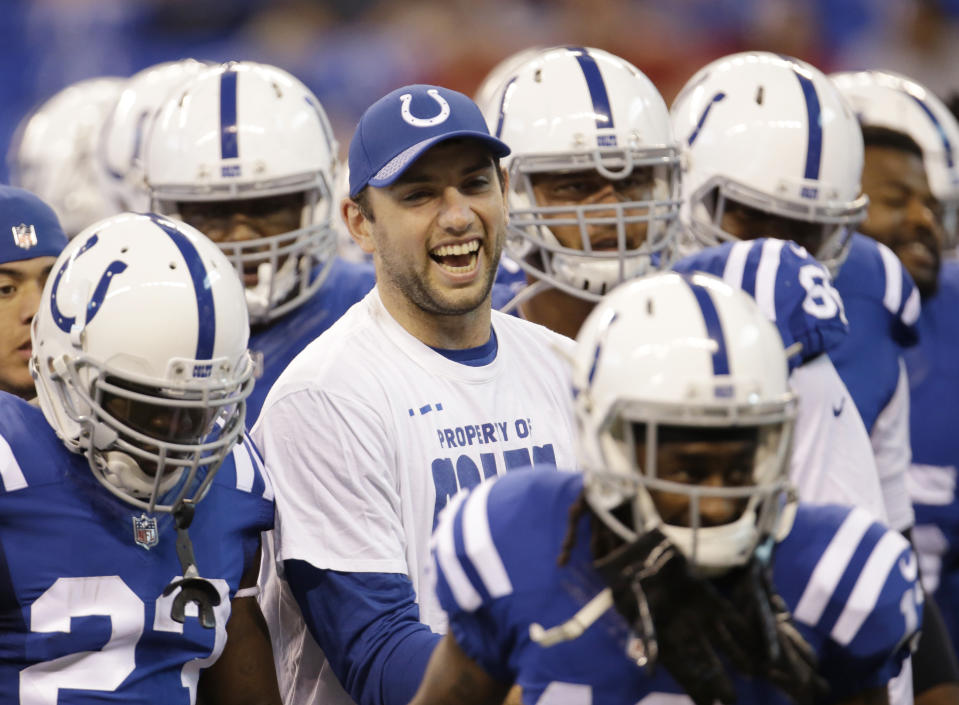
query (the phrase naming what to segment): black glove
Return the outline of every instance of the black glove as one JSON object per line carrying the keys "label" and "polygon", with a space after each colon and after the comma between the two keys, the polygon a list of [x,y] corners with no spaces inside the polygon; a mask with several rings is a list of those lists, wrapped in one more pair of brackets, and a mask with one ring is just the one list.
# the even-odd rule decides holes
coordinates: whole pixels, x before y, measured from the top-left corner
{"label": "black glove", "polygon": [[633,543],[620,548],[593,564],[612,589],[616,608],[632,626],[650,666],[660,662],[697,705],[712,705],[717,700],[728,705],[736,700],[735,688],[718,654],[725,653],[735,662],[746,659],[738,644],[747,626],[730,603],[721,596],[710,583],[691,574],[683,554],[657,529],[645,534]]}
{"label": "black glove", "polygon": [[769,680],[799,705],[810,705],[822,699],[828,692],[828,684],[818,673],[816,655],[797,629],[786,604],[773,588],[768,564],[755,557],[750,563],[725,577],[723,582],[728,582],[731,598],[750,625],[742,643],[750,658],[745,664],[736,667],[748,674]]}
{"label": "black glove", "polygon": [[726,598],[712,581],[692,574],[682,553],[657,529],[626,545],[593,564],[612,588],[616,608],[627,620],[643,647],[641,651],[651,664],[661,663],[697,705],[711,705],[717,700],[728,705],[736,700],[734,685],[720,656],[724,656],[732,667],[744,675],[765,678],[801,705],[813,703],[827,691],[826,683],[817,675],[815,654],[796,629],[784,602],[772,589],[767,565],[757,559],[718,580],[731,599]]}

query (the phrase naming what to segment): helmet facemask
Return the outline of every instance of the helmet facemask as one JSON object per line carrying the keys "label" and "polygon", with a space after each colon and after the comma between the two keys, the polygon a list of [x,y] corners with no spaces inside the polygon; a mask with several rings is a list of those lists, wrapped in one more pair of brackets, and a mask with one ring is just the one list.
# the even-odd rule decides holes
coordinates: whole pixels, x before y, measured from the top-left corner
{"label": "helmet facemask", "polygon": [[[670,147],[641,149],[601,148],[588,152],[518,155],[510,163],[510,217],[505,249],[529,274],[575,297],[596,302],[618,283],[668,265],[667,254],[676,232],[679,208],[679,175],[677,151]],[[616,202],[593,202],[593,195],[562,205],[544,205],[537,196],[535,182],[538,175],[580,173],[609,180],[617,194]],[[638,174],[648,178],[644,199],[630,200],[619,192],[628,188],[627,180]],[[560,227],[579,230],[576,246],[564,245],[554,231]],[[612,237],[606,237],[600,249],[594,249],[590,229],[609,228]],[[635,225],[646,224],[645,235],[635,233]]]}
{"label": "helmet facemask", "polygon": [[[737,207],[757,211],[765,217],[794,221],[798,229],[819,230],[818,234],[801,237],[807,242],[797,242],[808,250],[835,278],[849,252],[852,234],[866,216],[868,199],[863,193],[853,203],[804,201],[764,193],[721,176],[714,176],[689,196],[689,234],[700,248],[710,247],[729,241],[737,242],[740,238],[723,228],[723,219],[727,212]],[[823,188],[816,181],[810,181],[804,185],[797,185],[796,190]],[[756,233],[756,237],[780,237],[774,232]]]}
{"label": "helmet facemask", "polygon": [[[788,465],[796,400],[791,395],[779,401],[762,404],[719,406],[655,403],[620,402],[612,408],[597,431],[598,449],[603,467],[587,471],[587,497],[593,510],[612,531],[628,542],[634,542],[642,532],[657,527],[686,555],[691,565],[705,573],[716,573],[746,563],[764,538],[775,534],[788,483]],[[716,476],[723,464],[726,470]]]}
{"label": "helmet facemask", "polygon": [[199,221],[183,213],[188,206],[192,209],[208,204],[219,210],[237,209],[237,203],[301,193],[303,198],[298,228],[274,235],[239,241],[221,241],[216,243],[241,276],[255,272],[257,284],[244,287],[251,323],[264,323],[282,316],[303,303],[317,291],[325,279],[336,253],[336,236],[331,225],[332,211],[331,186],[321,174],[309,187],[301,191],[290,190],[290,181],[295,183],[307,177],[248,186],[232,183],[229,188],[203,190],[202,198],[195,187],[174,188],[168,187],[154,191],[154,206],[160,212],[185,221],[206,233],[201,216]]}
{"label": "helmet facemask", "polygon": [[[55,400],[56,410],[80,428],[73,445],[86,456],[93,474],[102,485],[120,499],[149,513],[174,512],[185,503],[197,504],[206,493],[221,462],[238,441],[245,424],[245,400],[253,388],[253,366],[248,354],[239,360],[244,369],[232,371],[229,360],[170,360],[170,384],[157,388],[157,380],[117,369],[115,365],[101,364],[82,354],[48,361],[48,371],[37,370],[38,390],[49,400]],[[209,375],[201,380],[191,379],[197,365],[209,369]]]}

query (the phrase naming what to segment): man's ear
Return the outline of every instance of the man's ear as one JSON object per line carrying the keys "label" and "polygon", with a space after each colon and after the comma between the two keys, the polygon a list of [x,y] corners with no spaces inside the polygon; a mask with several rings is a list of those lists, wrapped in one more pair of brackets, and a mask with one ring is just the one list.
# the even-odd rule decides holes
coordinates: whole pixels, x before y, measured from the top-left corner
{"label": "man's ear", "polygon": [[504,217],[506,222],[509,223],[509,207],[508,203],[509,185],[509,173],[504,167],[500,167],[502,175],[502,185],[503,199]]}
{"label": "man's ear", "polygon": [[365,253],[372,254],[375,248],[372,236],[372,224],[365,216],[357,203],[349,198],[344,198],[341,203],[341,216],[352,238]]}

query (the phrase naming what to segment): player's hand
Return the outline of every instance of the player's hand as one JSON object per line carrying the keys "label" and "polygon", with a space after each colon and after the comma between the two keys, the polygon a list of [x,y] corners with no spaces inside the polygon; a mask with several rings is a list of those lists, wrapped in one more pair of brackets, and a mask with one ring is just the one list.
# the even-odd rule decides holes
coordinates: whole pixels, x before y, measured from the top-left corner
{"label": "player's hand", "polygon": [[691,575],[683,554],[660,532],[656,530],[647,533],[634,543],[620,548],[594,564],[612,589],[617,610],[628,620],[643,646],[644,655],[639,665],[661,663],[697,705],[712,705],[717,700],[728,705],[735,701],[735,688],[718,654],[725,653],[735,663],[746,658],[739,645],[748,624],[739,618],[737,610],[715,590],[709,582]]}
{"label": "player's hand", "polygon": [[736,666],[746,673],[767,679],[788,695],[799,705],[817,702],[828,692],[828,684],[818,675],[816,655],[797,629],[786,604],[773,588],[768,566],[755,558],[751,563],[730,575],[732,598],[750,624],[742,642],[749,655],[746,663]]}
{"label": "player's hand", "polygon": [[506,697],[503,702],[503,705],[522,705],[522,688],[518,685],[513,685],[510,689]]}

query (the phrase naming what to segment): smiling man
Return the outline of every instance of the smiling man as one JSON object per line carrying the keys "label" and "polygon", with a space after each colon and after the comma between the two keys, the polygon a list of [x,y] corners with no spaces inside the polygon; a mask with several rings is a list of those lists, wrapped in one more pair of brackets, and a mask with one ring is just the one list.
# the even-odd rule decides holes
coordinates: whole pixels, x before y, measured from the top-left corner
{"label": "smiling man", "polygon": [[56,258],[68,242],[54,211],[31,192],[10,186],[0,186],[0,389],[25,399],[35,397],[34,382],[27,367],[32,351],[30,333],[31,323],[37,311],[45,281]]}
{"label": "smiling man", "polygon": [[924,170],[922,149],[910,136],[882,127],[864,125],[865,157],[862,185],[865,193],[871,197],[867,218],[861,226],[862,232],[885,244],[896,254],[912,277],[924,301],[937,293],[944,237],[942,223],[943,207],[931,190]]}
{"label": "smiling man", "polygon": [[434,596],[428,573],[429,539],[437,514],[458,491],[514,469],[574,462],[572,414],[566,396],[570,383],[568,365],[559,353],[572,347],[571,341],[538,325],[491,310],[491,291],[506,230],[506,176],[498,164],[509,148],[490,135],[478,107],[465,95],[436,86],[414,85],[398,89],[373,104],[361,118],[349,151],[350,190],[340,209],[355,242],[373,258],[377,287],[293,361],[271,390],[254,430],[275,481],[278,526],[274,538],[274,574],[262,576],[264,610],[271,630],[283,694],[287,703],[406,704],[415,692],[447,619]]}

